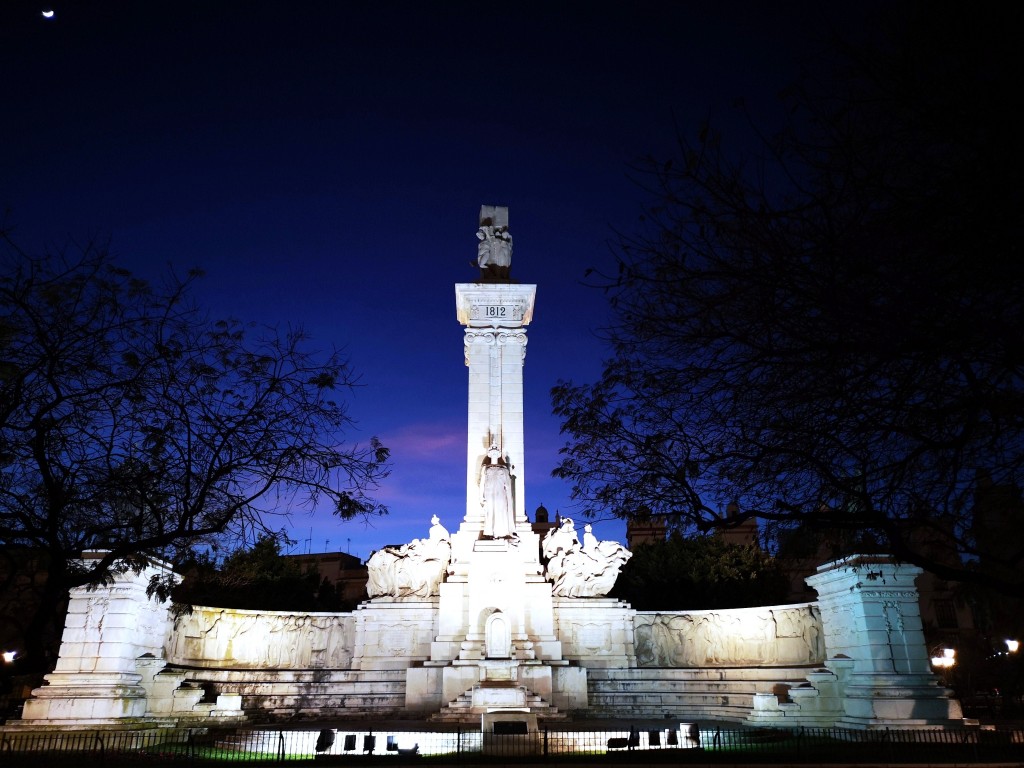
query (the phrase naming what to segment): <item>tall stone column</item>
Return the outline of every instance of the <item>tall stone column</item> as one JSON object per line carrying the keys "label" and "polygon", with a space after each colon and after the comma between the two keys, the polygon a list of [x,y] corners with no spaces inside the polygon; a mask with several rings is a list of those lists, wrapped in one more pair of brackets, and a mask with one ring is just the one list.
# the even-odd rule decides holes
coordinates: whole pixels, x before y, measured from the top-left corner
{"label": "tall stone column", "polygon": [[503,460],[507,463],[512,481],[515,524],[526,524],[523,378],[527,339],[525,326],[531,321],[536,285],[456,284],[456,297],[459,320],[464,325],[465,359],[469,373],[467,448],[467,489],[465,521],[475,527],[483,527],[483,512],[481,506],[481,471],[491,447],[497,446]]}
{"label": "tall stone column", "polygon": [[[567,666],[555,628],[551,584],[545,580],[539,554],[539,541],[526,516],[523,374],[527,339],[526,327],[532,319],[536,286],[516,284],[510,280],[511,246],[506,207],[485,206],[481,209],[478,253],[479,281],[455,285],[457,316],[464,329],[464,349],[468,375],[466,502],[462,525],[451,536],[452,553],[446,580],[439,587],[437,635],[431,645],[431,659],[408,673],[407,706],[424,710],[454,701],[464,693],[471,696],[474,710],[526,707],[526,689],[548,702],[568,700],[568,694],[555,685],[552,668]],[[585,699],[585,676],[561,675],[583,692],[573,689],[574,701]]]}

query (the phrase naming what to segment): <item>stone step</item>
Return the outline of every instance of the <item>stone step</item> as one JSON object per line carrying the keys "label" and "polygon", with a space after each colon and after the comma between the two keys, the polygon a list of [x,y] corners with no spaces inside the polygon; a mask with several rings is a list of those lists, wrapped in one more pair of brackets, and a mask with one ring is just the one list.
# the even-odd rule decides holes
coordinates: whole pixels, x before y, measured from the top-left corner
{"label": "stone step", "polygon": [[[484,706],[473,706],[473,689],[462,693],[439,712],[427,718],[432,722],[474,724],[479,725],[481,715],[487,712],[491,708]],[[561,712],[541,697],[522,686],[513,685],[503,687],[515,687],[525,692],[525,700],[526,708],[540,720],[547,721],[557,721],[567,719],[567,715]]]}
{"label": "stone step", "polygon": [[588,680],[613,681],[617,680],[634,681],[644,680],[671,681],[697,684],[717,682],[731,683],[742,682],[756,683],[801,680],[805,680],[808,673],[829,672],[818,665],[800,665],[785,667],[702,668],[656,668],[648,667],[626,668],[588,668]]}
{"label": "stone step", "polygon": [[342,670],[235,670],[194,668],[187,670],[186,679],[193,686],[210,686],[220,694],[236,693],[242,697],[242,708],[246,711],[249,721],[263,723],[312,719],[319,717],[335,717],[347,719],[370,719],[402,716],[405,710],[405,670],[380,670],[364,671]]}
{"label": "stone step", "polygon": [[589,710],[592,715],[614,717],[625,711],[638,717],[685,719],[696,718],[744,722],[752,711],[754,695],[774,692],[802,684],[817,667],[795,667],[751,669],[657,669],[649,668],[588,670],[588,692]]}

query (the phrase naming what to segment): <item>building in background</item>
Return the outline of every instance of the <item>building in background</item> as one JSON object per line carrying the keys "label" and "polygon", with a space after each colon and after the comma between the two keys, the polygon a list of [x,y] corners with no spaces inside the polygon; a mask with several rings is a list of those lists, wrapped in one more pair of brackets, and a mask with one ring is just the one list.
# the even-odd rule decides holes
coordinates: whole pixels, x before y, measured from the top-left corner
{"label": "building in background", "polygon": [[321,582],[327,580],[336,590],[339,598],[346,603],[357,604],[367,598],[366,587],[368,576],[367,568],[358,557],[342,552],[288,555],[283,556],[298,565],[303,572],[316,571]]}

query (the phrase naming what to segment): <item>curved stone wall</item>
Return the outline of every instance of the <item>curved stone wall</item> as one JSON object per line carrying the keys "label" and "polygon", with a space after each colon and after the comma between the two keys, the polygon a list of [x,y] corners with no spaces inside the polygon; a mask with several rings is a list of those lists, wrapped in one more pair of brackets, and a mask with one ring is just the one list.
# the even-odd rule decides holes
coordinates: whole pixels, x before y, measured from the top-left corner
{"label": "curved stone wall", "polygon": [[641,667],[680,667],[786,666],[823,663],[825,655],[821,617],[817,604],[807,604],[720,610],[679,612],[637,612],[634,621],[637,665]]}
{"label": "curved stone wall", "polygon": [[249,669],[313,669],[324,668],[347,669],[351,667],[354,642],[354,620],[351,613],[295,613],[276,611],[253,611],[195,606],[191,614],[178,617],[165,648],[165,658],[172,663],[190,666]]}

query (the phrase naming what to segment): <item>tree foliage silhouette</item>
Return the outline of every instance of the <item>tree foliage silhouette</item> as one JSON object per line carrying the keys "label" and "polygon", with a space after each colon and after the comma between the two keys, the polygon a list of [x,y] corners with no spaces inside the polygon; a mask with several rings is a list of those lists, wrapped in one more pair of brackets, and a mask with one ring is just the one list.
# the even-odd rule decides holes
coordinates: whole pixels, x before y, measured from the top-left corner
{"label": "tree foliage silhouette", "polygon": [[[0,542],[45,554],[46,576],[35,617],[26,630],[26,652],[38,654],[42,628],[70,587],[100,582],[118,569],[137,568],[156,555],[177,562],[195,544],[226,533],[248,538],[269,531],[273,515],[303,506],[329,508],[343,519],[386,512],[367,495],[388,472],[388,451],[375,437],[360,445],[342,440],[351,421],[340,395],[356,383],[350,365],[337,353],[315,354],[303,332],[247,327],[236,321],[213,321],[189,300],[196,273],[152,286],[117,267],[104,251],[90,245],[73,256],[30,256],[5,237],[0,276]],[[89,548],[107,552],[84,567],[78,557]]]}
{"label": "tree foliage silhouette", "polygon": [[[753,154],[732,146],[708,123],[691,139],[680,136],[678,157],[646,160],[639,168],[653,198],[635,235],[620,238],[615,273],[596,277],[609,296],[614,318],[606,336],[612,353],[597,383],[558,382],[551,395],[568,440],[555,475],[572,481],[574,495],[591,512],[628,516],[638,509],[672,516],[681,527],[704,530],[756,517],[778,526],[804,525],[869,530],[893,553],[947,578],[972,579],[1014,593],[1024,587],[1022,539],[1005,535],[1007,522],[1024,520],[1021,505],[993,510],[993,489],[1015,488],[1024,467],[1024,260],[1021,253],[1022,150],[1012,117],[1024,106],[1014,67],[1021,9],[989,6],[968,18],[953,8],[899,3],[871,41],[840,43],[785,95],[789,118],[775,136],[763,131]],[[742,514],[728,520],[722,511],[735,500]]]}
{"label": "tree foliage silhouette", "polygon": [[690,610],[721,609],[780,604],[786,602],[788,584],[783,571],[773,558],[755,545],[730,544],[713,535],[683,537],[677,531],[663,541],[644,544],[635,548],[632,557],[623,568],[609,595],[628,601],[636,610]]}

